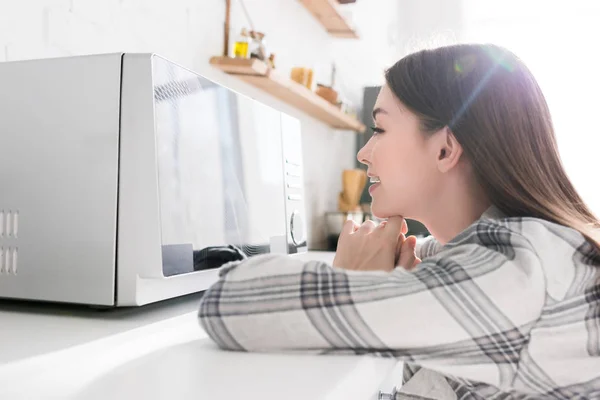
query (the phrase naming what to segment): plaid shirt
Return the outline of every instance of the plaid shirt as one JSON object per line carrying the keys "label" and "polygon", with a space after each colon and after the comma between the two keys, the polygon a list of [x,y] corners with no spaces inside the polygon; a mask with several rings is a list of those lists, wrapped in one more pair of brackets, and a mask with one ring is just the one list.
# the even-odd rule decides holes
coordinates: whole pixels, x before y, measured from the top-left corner
{"label": "plaid shirt", "polygon": [[502,218],[495,209],[490,209],[476,222],[444,246],[430,239],[417,249],[423,263],[412,272],[397,267],[393,272],[344,270],[316,261],[305,262],[283,255],[264,255],[225,265],[220,272],[220,280],[207,290],[201,302],[199,314],[200,323],[207,333],[221,348],[242,351],[301,351],[323,353],[355,353],[394,357],[405,362],[404,379],[409,381],[420,368],[441,374],[458,399],[537,398],[560,399],[600,399],[600,257],[578,231],[539,219],[529,218]]}

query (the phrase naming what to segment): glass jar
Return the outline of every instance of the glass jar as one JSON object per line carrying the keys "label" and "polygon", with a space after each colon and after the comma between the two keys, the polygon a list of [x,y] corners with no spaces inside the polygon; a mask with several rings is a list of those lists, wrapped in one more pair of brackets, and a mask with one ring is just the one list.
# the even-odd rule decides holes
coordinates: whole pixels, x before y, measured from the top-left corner
{"label": "glass jar", "polygon": [[250,58],[256,58],[260,60],[265,61],[269,58],[266,49],[266,42],[264,33],[252,31],[250,33],[251,40],[250,45]]}
{"label": "glass jar", "polygon": [[234,58],[248,58],[249,40],[248,32],[243,27],[239,36],[234,45]]}

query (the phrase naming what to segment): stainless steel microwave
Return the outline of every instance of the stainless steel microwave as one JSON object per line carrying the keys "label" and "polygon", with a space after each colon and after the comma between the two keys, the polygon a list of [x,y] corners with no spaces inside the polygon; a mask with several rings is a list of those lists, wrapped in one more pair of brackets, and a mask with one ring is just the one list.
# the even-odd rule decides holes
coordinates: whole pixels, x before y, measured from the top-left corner
{"label": "stainless steel microwave", "polygon": [[0,297],[106,306],[136,306],[203,290],[216,281],[219,267],[237,253],[249,256],[266,252],[295,253],[306,251],[306,241],[300,124],[296,119],[205,78],[157,55],[124,53],[0,63]]}

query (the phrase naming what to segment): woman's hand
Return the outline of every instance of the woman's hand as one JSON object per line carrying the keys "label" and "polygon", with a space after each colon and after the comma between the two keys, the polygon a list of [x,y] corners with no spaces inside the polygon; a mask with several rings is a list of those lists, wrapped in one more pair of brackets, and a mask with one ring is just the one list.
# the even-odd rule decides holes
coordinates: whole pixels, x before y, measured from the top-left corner
{"label": "woman's hand", "polygon": [[394,216],[377,226],[371,220],[359,225],[351,220],[346,222],[340,235],[336,255],[333,262],[334,266],[352,270],[378,270],[391,271],[398,265],[410,269],[420,261],[415,255],[416,237],[410,237],[405,239],[404,235],[408,231],[404,217]]}
{"label": "woman's hand", "polygon": [[395,263],[396,267],[401,267],[407,270],[411,270],[415,268],[420,262],[421,264],[421,259],[416,256],[416,246],[417,238],[414,236],[410,236],[406,239],[403,233],[400,238],[397,245]]}

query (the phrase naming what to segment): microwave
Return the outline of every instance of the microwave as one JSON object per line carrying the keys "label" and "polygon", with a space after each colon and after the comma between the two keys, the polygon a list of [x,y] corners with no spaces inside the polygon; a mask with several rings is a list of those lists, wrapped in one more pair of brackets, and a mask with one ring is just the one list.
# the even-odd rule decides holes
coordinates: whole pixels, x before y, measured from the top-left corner
{"label": "microwave", "polygon": [[304,203],[301,128],[298,120],[154,54],[122,53],[69,57],[0,63],[0,269],[0,298],[76,303],[102,307],[137,306],[204,290],[217,281],[219,268],[230,259],[230,253],[249,257],[265,253],[299,254],[307,250]]}

